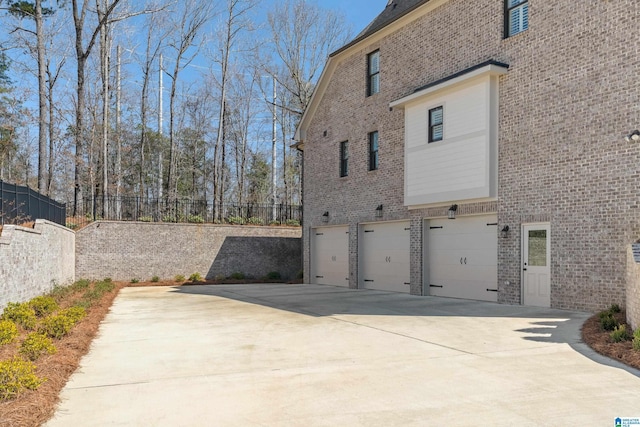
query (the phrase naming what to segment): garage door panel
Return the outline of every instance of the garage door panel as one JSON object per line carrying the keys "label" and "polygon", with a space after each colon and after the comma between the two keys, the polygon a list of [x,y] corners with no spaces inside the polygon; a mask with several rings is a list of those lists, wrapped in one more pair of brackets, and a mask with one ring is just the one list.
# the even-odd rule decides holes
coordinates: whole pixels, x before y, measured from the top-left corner
{"label": "garage door panel", "polygon": [[429,284],[437,287],[429,287],[431,295],[491,301],[497,301],[497,293],[486,289],[494,290],[497,286],[497,218],[494,214],[475,217],[460,217],[455,220],[442,220],[430,221],[428,241]]}
{"label": "garage door panel", "polygon": [[313,229],[311,235],[311,283],[318,284],[344,286],[348,286],[349,268],[348,241],[348,227],[344,226],[342,227],[326,227]]}
{"label": "garage door panel", "polygon": [[361,264],[360,268],[361,284],[363,288],[398,292],[409,292],[410,288],[407,284],[410,276],[409,235],[409,222],[391,222],[387,223],[367,224],[362,226],[361,241]]}

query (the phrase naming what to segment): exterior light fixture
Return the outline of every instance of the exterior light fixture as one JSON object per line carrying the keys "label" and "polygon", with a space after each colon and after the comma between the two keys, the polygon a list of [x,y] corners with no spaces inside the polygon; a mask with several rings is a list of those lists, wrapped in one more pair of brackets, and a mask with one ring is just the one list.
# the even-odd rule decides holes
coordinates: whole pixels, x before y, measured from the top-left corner
{"label": "exterior light fixture", "polygon": [[456,219],[456,214],[458,207],[458,205],[457,204],[453,204],[448,210],[448,219]]}
{"label": "exterior light fixture", "polygon": [[327,211],[325,211],[322,216],[322,222],[328,222],[329,218],[329,212]]}
{"label": "exterior light fixture", "polygon": [[625,137],[625,141],[629,143],[635,143],[640,142],[640,131],[638,130],[634,130],[632,133],[626,136]]}
{"label": "exterior light fixture", "polygon": [[508,225],[505,225],[501,230],[501,234],[503,238],[507,238],[510,229]]}
{"label": "exterior light fixture", "polygon": [[376,209],[376,214],[374,215],[378,218],[381,218],[383,215],[383,205],[381,204],[379,205],[378,205]]}

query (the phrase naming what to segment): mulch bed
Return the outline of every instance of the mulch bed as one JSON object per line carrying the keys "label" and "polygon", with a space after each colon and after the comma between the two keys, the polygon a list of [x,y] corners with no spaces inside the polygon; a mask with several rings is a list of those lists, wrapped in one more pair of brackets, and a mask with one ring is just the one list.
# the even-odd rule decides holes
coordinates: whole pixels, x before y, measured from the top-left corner
{"label": "mulch bed", "polygon": [[[36,391],[24,391],[16,398],[10,401],[0,402],[0,427],[29,427],[42,425],[53,416],[59,397],[60,392],[78,366],[82,357],[88,352],[92,341],[96,335],[100,324],[108,312],[114,299],[123,285],[117,284],[113,291],[105,293],[101,299],[93,304],[87,311],[87,316],[72,329],[68,335],[59,340],[53,340],[57,350],[55,354],[42,356],[34,363],[37,367],[36,376],[47,379]],[[22,330],[22,338],[12,344],[0,346],[0,360],[7,360],[17,354],[18,344],[27,332]],[[59,303],[61,308],[66,308],[82,295],[83,291],[70,295]]]}
{"label": "mulch bed", "polygon": [[[631,341],[626,341],[618,343],[613,342],[610,337],[610,331],[603,331],[600,325],[598,313],[587,320],[582,327],[582,338],[584,342],[597,352],[612,359],[619,361],[635,368],[640,369],[640,351],[635,351],[632,347]],[[614,316],[619,323],[626,324],[625,320],[626,316],[624,312],[614,314]],[[626,325],[627,331],[632,331],[630,326]]]}

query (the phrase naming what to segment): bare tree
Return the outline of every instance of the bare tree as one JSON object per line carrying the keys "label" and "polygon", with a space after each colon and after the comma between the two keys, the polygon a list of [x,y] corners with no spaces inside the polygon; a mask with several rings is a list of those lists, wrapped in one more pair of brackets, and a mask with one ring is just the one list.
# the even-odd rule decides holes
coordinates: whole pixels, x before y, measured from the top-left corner
{"label": "bare tree", "polygon": [[196,56],[199,47],[194,43],[200,31],[210,18],[210,2],[198,2],[190,0],[184,4],[175,24],[175,32],[169,45],[174,51],[175,57],[173,71],[167,74],[171,79],[169,118],[169,133],[170,151],[169,170],[167,182],[168,197],[174,200],[177,196],[177,174],[178,154],[175,136],[174,121],[175,102],[177,85],[179,74]]}
{"label": "bare tree", "polygon": [[344,17],[334,11],[323,9],[308,0],[286,0],[277,3],[273,12],[268,14],[268,22],[271,32],[272,46],[281,63],[280,65],[267,66],[268,71],[277,78],[278,84],[291,94],[294,101],[292,105],[280,105],[280,107],[287,108],[300,115],[308,105],[317,80],[329,54],[343,44],[348,38]]}

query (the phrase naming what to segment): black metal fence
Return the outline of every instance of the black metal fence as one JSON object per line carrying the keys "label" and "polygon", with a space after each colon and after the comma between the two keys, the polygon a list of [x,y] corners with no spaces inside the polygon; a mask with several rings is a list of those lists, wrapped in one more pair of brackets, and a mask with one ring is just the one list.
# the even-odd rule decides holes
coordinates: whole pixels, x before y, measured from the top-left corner
{"label": "black metal fence", "polygon": [[65,226],[66,212],[66,205],[58,202],[27,187],[8,183],[0,180],[0,224],[20,224],[38,219],[45,219]]}
{"label": "black metal fence", "polygon": [[271,205],[246,203],[242,204],[226,203],[221,204],[205,200],[154,198],[126,197],[108,197],[105,202],[102,197],[85,199],[82,204],[77,207],[75,216],[68,225],[73,228],[82,226],[89,222],[101,219],[105,220],[128,221],[186,223],[248,224],[253,225],[300,225],[302,218],[302,207],[298,205],[275,204]]}

